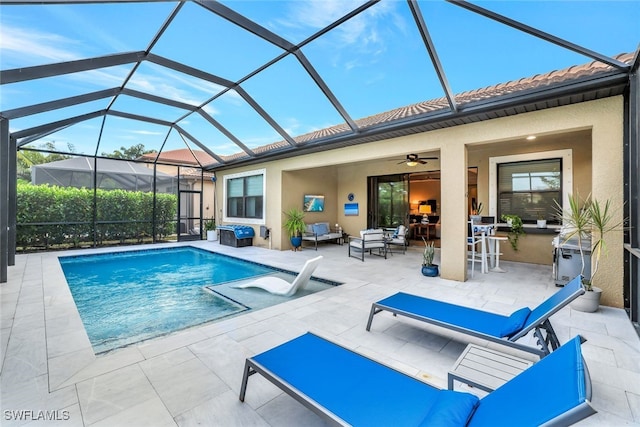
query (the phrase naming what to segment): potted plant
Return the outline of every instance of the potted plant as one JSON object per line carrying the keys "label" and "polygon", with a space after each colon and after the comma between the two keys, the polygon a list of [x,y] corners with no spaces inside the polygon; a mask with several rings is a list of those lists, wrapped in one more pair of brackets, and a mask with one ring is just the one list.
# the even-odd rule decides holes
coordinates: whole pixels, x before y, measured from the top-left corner
{"label": "potted plant", "polygon": [[438,266],[439,265],[433,264],[435,253],[435,247],[433,242],[429,243],[422,237],[422,239],[425,245],[425,248],[423,252],[423,258],[422,267],[421,271],[424,276],[431,277],[436,277],[439,275]]}
{"label": "potted plant", "polygon": [[472,203],[472,211],[470,217],[470,219],[475,223],[480,223],[482,218],[481,214],[483,210],[483,205],[481,201],[477,206],[475,200],[473,200]]}
{"label": "potted plant", "polygon": [[211,218],[206,220],[205,219],[204,225],[205,231],[206,229],[207,240],[210,241],[217,241],[216,222],[215,218]]}
{"label": "potted plant", "polygon": [[537,228],[542,229],[548,228],[547,227],[547,221],[544,216],[543,212],[539,211],[537,214]]}
{"label": "potted plant", "polygon": [[[579,311],[592,312],[596,311],[599,307],[602,289],[593,285],[602,257],[607,254],[606,236],[610,232],[623,229],[623,222],[615,222],[609,199],[603,203],[588,196],[583,200],[577,195],[569,195],[569,208],[565,211],[558,205],[557,210],[562,219],[564,235],[563,233],[564,242],[572,238],[577,238],[581,259],[581,268],[582,284],[587,292],[572,302],[571,307]],[[590,236],[591,255],[592,265],[589,266],[591,273],[589,278],[585,278],[585,252],[582,245]]]}
{"label": "potted plant", "polygon": [[508,233],[507,237],[514,251],[518,251],[518,242],[520,235],[526,234],[525,233],[522,220],[518,215],[512,214],[504,214],[501,216],[501,220],[506,222],[510,229]]}
{"label": "potted plant", "polygon": [[292,208],[288,211],[284,212],[286,219],[283,225],[289,235],[292,247],[294,251],[301,247],[302,241],[302,235],[306,230],[306,225],[304,221],[304,217],[305,215],[303,211],[297,208]]}

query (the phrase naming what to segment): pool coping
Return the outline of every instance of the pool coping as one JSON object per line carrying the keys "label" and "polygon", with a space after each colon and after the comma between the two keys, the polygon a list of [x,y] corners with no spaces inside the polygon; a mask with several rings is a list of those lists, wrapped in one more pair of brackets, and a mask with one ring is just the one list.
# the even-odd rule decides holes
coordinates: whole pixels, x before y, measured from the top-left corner
{"label": "pool coping", "polygon": [[[255,318],[251,315],[277,306],[286,305],[304,298],[312,297],[313,294],[264,308],[202,323],[96,354],[88,336],[58,258],[88,255],[85,249],[58,253],[43,257],[43,275],[47,279],[43,281],[48,382],[50,393],[104,373],[136,363],[164,352],[174,347],[170,344],[161,349],[154,349],[157,341],[166,340],[175,342],[175,348],[181,347],[205,340],[237,327],[239,323],[246,324],[254,323],[260,320],[260,314]],[[123,247],[116,250],[112,247],[91,250],[91,256],[105,253],[152,250],[185,246],[218,254],[224,256],[267,266],[277,271],[295,275],[294,271],[263,263],[254,262],[205,248],[194,246],[192,242],[172,242],[154,245],[141,250],[139,246],[130,248]],[[313,279],[330,284],[343,284],[336,281],[313,276]],[[313,303],[312,299],[306,303]]]}

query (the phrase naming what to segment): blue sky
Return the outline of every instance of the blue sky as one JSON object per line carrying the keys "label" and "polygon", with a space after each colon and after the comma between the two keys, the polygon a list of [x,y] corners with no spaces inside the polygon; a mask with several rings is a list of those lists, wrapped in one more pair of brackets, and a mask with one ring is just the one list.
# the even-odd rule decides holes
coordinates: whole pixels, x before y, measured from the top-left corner
{"label": "blue sky", "polygon": [[[352,118],[356,119],[444,95],[405,1],[384,0],[301,49]],[[0,6],[0,67],[4,70],[145,49],[176,5],[174,2],[130,4]],[[418,2],[453,92],[457,93],[592,61],[586,58],[443,1],[431,0]],[[476,4],[605,55],[636,51],[640,39],[640,0],[618,1],[485,1]],[[151,52],[235,82],[282,52],[279,48],[240,29],[195,4],[187,3]],[[241,85],[292,137],[344,122],[295,58],[289,56]],[[184,148],[184,140],[166,127],[109,116],[102,127],[102,118],[85,121],[45,137],[33,145],[52,140],[63,152],[70,143],[78,153],[98,154],[138,143],[158,150],[167,138],[165,149]],[[221,2],[296,45],[363,2],[359,1],[230,1]],[[132,64],[81,73],[0,86],[0,111],[119,86],[132,68]],[[144,61],[126,87],[198,105],[222,91],[220,86],[176,72]],[[230,91],[203,108],[251,149],[283,139],[249,107],[236,92]],[[221,156],[239,152],[238,147],[195,113],[178,124]],[[70,108],[12,120],[11,132],[106,108],[111,99],[104,99]],[[173,122],[184,116],[186,111],[120,95],[112,107],[116,110],[146,115]],[[102,128],[100,147],[95,147]]]}

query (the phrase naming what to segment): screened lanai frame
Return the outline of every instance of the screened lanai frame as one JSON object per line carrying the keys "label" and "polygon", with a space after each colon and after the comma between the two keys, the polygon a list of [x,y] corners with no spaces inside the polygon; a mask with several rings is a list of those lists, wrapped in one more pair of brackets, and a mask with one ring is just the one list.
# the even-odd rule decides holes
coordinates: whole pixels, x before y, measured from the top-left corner
{"label": "screened lanai frame", "polygon": [[[434,108],[391,119],[383,115],[359,118],[403,105],[377,107],[373,112],[352,112],[350,104],[314,57],[311,47],[313,43],[382,3],[377,1],[361,2],[332,19],[330,23],[294,39],[289,39],[272,30],[247,10],[235,10],[234,4],[210,1],[182,2],[114,0],[110,1],[44,1],[2,1],[3,6],[74,4],[166,4],[169,10],[144,49],[41,65],[27,65],[0,71],[1,86],[28,81],[43,81],[72,73],[108,70],[122,77],[119,85],[71,95],[67,97],[5,108],[0,113],[0,166],[9,173],[0,175],[0,201],[4,204],[0,212],[0,281],[6,281],[6,267],[13,264],[15,241],[15,152],[21,149],[38,149],[35,142],[81,123],[92,121],[107,133],[106,122],[111,120],[140,122],[166,130],[155,147],[159,152],[172,148],[172,140],[208,154],[214,161],[197,166],[204,170],[215,171],[237,166],[368,142],[561,105],[624,93],[626,101],[625,204],[632,231],[627,237],[627,287],[637,292],[639,272],[637,262],[640,217],[637,197],[639,153],[638,144],[638,56],[637,49],[631,61],[625,61],[594,51],[470,2],[447,0],[448,4],[487,20],[531,36],[547,44],[609,66],[604,72],[561,84],[483,99],[460,95],[461,89],[452,84],[438,53],[445,45],[434,42],[430,25],[421,9],[427,2],[408,0],[405,5],[413,18],[412,31],[416,34],[430,70],[425,71],[425,78],[436,83],[439,93],[416,100],[441,98]],[[197,58],[188,63],[155,52],[155,46],[161,46],[164,35],[185,10],[199,9],[255,37],[254,42],[263,44],[280,53],[236,76],[215,74],[197,67]],[[255,80],[286,61],[297,64],[299,73],[307,78],[316,95],[310,103],[315,108],[329,111],[333,121],[321,131],[309,131],[296,135],[278,113],[273,112],[268,99],[256,93]],[[192,86],[208,87],[209,95],[188,102],[180,98],[144,92],[134,85],[137,71],[147,67],[161,67]],[[217,118],[214,103],[226,98],[243,103],[238,115],[257,117],[267,138],[257,140]],[[165,113],[152,116],[143,111],[126,111],[128,98],[164,106]],[[10,125],[52,113],[59,112],[60,117],[11,130]],[[104,137],[101,130],[95,149],[80,154],[100,158],[100,138]],[[191,127],[188,119],[210,125],[211,133]],[[210,137],[222,142],[213,147],[207,142]],[[56,153],[75,155],[79,154],[56,149]],[[89,108],[81,112],[74,111],[83,106]],[[181,111],[177,117],[171,115],[171,111]]]}

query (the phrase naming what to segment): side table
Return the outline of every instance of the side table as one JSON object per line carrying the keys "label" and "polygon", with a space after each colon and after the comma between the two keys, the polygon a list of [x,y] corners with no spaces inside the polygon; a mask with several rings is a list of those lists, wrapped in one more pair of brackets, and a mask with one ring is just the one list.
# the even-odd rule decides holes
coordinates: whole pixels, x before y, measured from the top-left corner
{"label": "side table", "polygon": [[478,346],[473,344],[469,344],[455,363],[452,369],[448,374],[448,389],[453,391],[454,380],[473,386],[488,392],[491,392],[523,371],[533,364],[534,362],[487,348]]}

